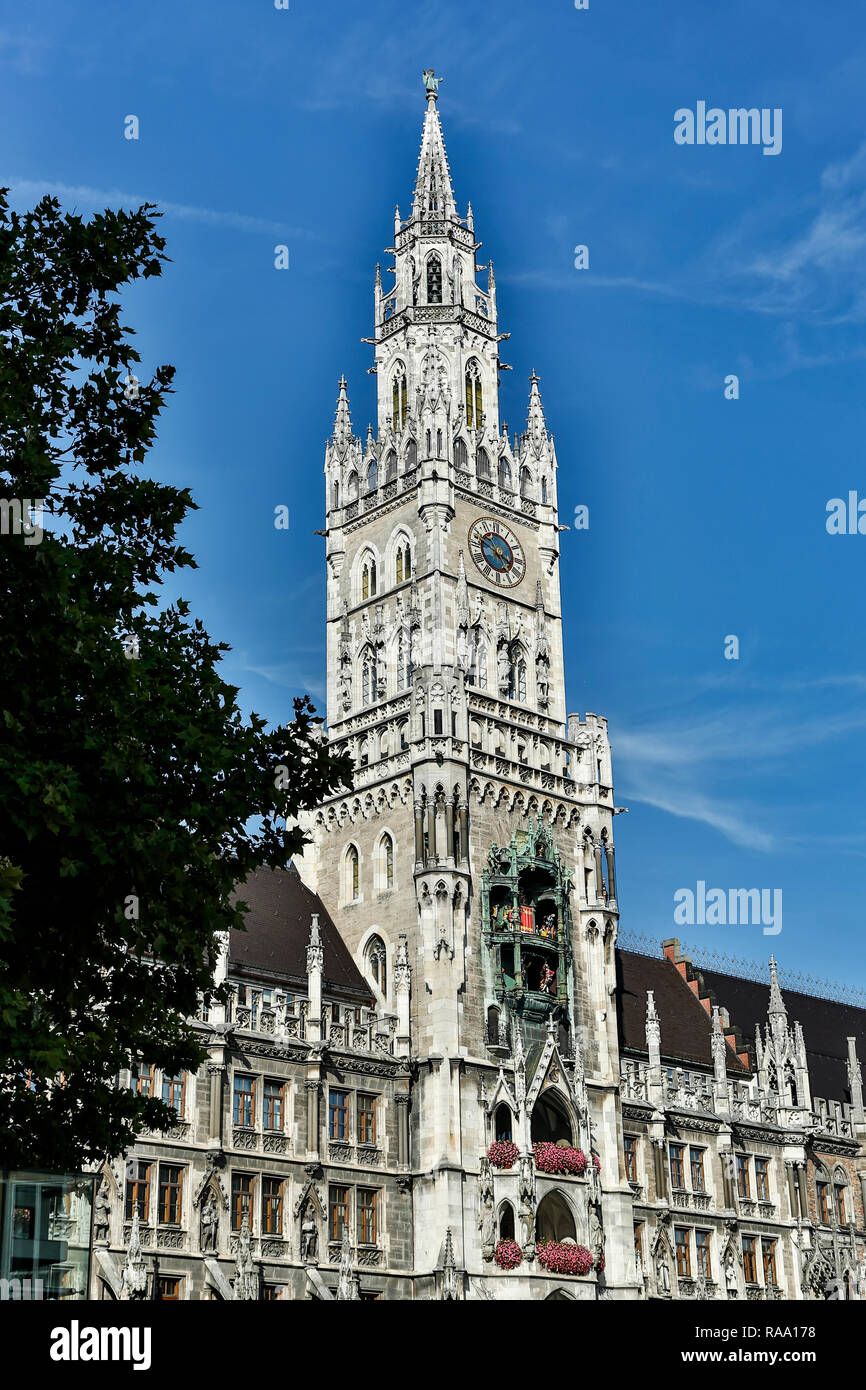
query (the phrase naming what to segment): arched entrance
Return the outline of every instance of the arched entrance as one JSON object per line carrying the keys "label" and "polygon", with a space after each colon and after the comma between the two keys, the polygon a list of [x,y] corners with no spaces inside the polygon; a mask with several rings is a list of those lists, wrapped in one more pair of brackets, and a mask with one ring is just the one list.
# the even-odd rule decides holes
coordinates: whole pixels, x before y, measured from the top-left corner
{"label": "arched entrance", "polygon": [[571,1208],[560,1193],[553,1191],[546,1194],[539,1204],[537,1210],[536,1239],[539,1244],[550,1240],[560,1242],[567,1240],[577,1243],[577,1232],[574,1218]]}
{"label": "arched entrance", "polygon": [[531,1138],[533,1143],[546,1141],[555,1143],[561,1140],[571,1147],[574,1141],[571,1119],[565,1104],[554,1092],[547,1090],[540,1096],[533,1109],[531,1121]]}

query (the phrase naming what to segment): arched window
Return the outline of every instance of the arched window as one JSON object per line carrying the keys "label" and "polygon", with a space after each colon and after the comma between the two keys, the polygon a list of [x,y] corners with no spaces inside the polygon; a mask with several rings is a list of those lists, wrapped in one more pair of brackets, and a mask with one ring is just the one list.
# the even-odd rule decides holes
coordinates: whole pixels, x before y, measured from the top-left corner
{"label": "arched window", "polygon": [[336,509],[339,505],[340,488],[339,481],[335,480],[332,486],[332,507]]}
{"label": "arched window", "polygon": [[465,376],[466,420],[467,426],[480,428],[482,423],[483,405],[482,387],[480,370],[477,360],[473,358],[467,365]]}
{"label": "arched window", "polygon": [[401,362],[396,369],[392,384],[392,418],[394,429],[405,427],[407,416],[407,381],[405,368]]}
{"label": "arched window", "polygon": [[411,550],[408,540],[402,541],[398,542],[395,554],[395,583],[400,584],[411,577]]}
{"label": "arched window", "polygon": [[375,559],[368,554],[364,559],[361,571],[361,600],[365,601],[377,595],[377,571]]}
{"label": "arched window", "polygon": [[571,1121],[564,1103],[557,1094],[548,1088],[535,1103],[531,1119],[531,1142],[549,1141],[555,1143],[561,1139],[569,1146],[573,1146],[573,1135]]}
{"label": "arched window", "polygon": [[372,648],[366,647],[362,655],[361,670],[362,702],[363,706],[368,706],[374,703],[377,697],[377,667],[375,654]]}
{"label": "arched window", "polygon": [[562,1195],[556,1191],[550,1191],[540,1201],[537,1209],[536,1226],[536,1239],[540,1243],[552,1240],[560,1244],[563,1240],[577,1241],[577,1233],[573,1213]]}
{"label": "arched window", "polygon": [[355,846],[351,845],[347,851],[346,860],[346,898],[350,901],[358,901],[359,893],[359,852]]}
{"label": "arched window", "polygon": [[442,267],[440,257],[434,253],[427,260],[427,303],[432,304],[442,304]]}
{"label": "arched window", "polygon": [[542,504],[546,504],[548,500],[547,489],[547,480],[544,476],[541,481],[541,500]]}
{"label": "arched window", "polygon": [[437,429],[436,438],[436,454],[437,458],[442,458],[442,433],[441,429]]}
{"label": "arched window", "polygon": [[369,940],[365,948],[364,956],[366,973],[383,997],[387,994],[387,961],[385,945],[380,937],[374,935]]}
{"label": "arched window", "polygon": [[382,838],[380,845],[381,869],[381,884],[383,892],[392,889],[394,885],[394,852],[393,841],[390,835],[386,833]]}
{"label": "arched window", "polygon": [[502,1240],[514,1240],[515,1236],[515,1230],[514,1211],[510,1202],[504,1202],[500,1208],[499,1221],[499,1238]]}
{"label": "arched window", "polygon": [[[495,1005],[490,1005],[487,1010],[487,1044],[497,1046],[499,1042],[500,1026],[500,1009]],[[496,1138],[498,1138],[498,1121]]]}
{"label": "arched window", "polygon": [[531,499],[532,495],[532,477],[529,468],[525,466],[521,469],[520,476],[520,495],[522,499]]}
{"label": "arched window", "polygon": [[512,478],[510,465],[508,461],[505,457],[501,457],[499,461],[498,470],[498,478],[499,488],[510,491],[512,487]]}
{"label": "arched window", "polygon": [[388,757],[390,750],[390,740],[388,731],[386,731],[381,734],[379,741],[379,754],[380,758],[384,758]]}
{"label": "arched window", "polygon": [[405,466],[405,470],[409,471],[415,468],[417,464],[417,445],[415,439],[410,439],[406,449]]}
{"label": "arched window", "polygon": [[[494,1117],[495,1134],[496,1140],[513,1140],[513,1119],[510,1107],[502,1102],[496,1109]],[[497,1020],[497,1031],[498,1029],[498,1018]]]}
{"label": "arched window", "polygon": [[426,433],[426,453],[429,458],[432,451],[432,443],[431,430],[427,428]]}
{"label": "arched window", "polygon": [[392,448],[387,454],[385,464],[385,475],[384,479],[385,483],[392,481],[397,478],[397,454]]}
{"label": "arched window", "polygon": [[407,734],[408,728],[408,721],[404,720],[399,724],[399,745],[401,750],[405,750],[408,746]]}
{"label": "arched window", "polygon": [[455,467],[466,471],[468,465],[468,455],[466,443],[462,438],[458,438],[454,444],[454,457]]}
{"label": "arched window", "polygon": [[349,501],[357,501],[359,496],[359,480],[358,473],[353,470],[350,474],[347,481],[347,496]]}
{"label": "arched window", "polygon": [[842,1166],[837,1166],[833,1176],[833,1187],[834,1207],[837,1224],[842,1227],[847,1224],[849,1220],[853,1220],[853,1204],[848,1201],[848,1176]]}
{"label": "arched window", "polygon": [[489,457],[485,449],[482,447],[478,449],[476,459],[476,475],[479,480],[489,480],[491,476]]}
{"label": "arched window", "polygon": [[366,767],[369,762],[369,741],[365,738],[360,741],[358,752],[358,761],[359,767]]}
{"label": "arched window", "polygon": [[367,489],[370,493],[376,491],[378,484],[378,473],[377,462],[374,458],[368,466],[367,477]]}

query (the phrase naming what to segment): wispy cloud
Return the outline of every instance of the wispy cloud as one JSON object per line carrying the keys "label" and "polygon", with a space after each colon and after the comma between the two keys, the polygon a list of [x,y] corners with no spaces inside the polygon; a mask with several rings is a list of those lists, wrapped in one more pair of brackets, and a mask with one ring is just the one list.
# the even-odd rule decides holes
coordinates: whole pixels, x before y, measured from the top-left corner
{"label": "wispy cloud", "polygon": [[35,199],[47,195],[55,196],[62,202],[87,208],[121,207],[136,208],[145,203],[154,203],[163,215],[170,218],[270,236],[290,236],[294,238],[313,238],[313,233],[306,228],[290,227],[278,221],[237,212],[220,210],[163,200],[158,197],[130,193],[115,189],[103,190],[84,185],[73,185],[47,180],[19,179],[10,181],[10,189],[14,196],[22,201]]}
{"label": "wispy cloud", "polygon": [[[789,809],[779,803],[779,773],[802,756],[804,722],[809,724],[809,748],[846,741],[866,729],[866,711],[858,699],[845,703],[850,696],[859,697],[866,685],[866,677],[858,672],[811,679],[791,678],[767,682],[745,678],[739,683],[736,705],[731,702],[730,683],[726,682],[726,704],[695,717],[677,711],[652,724],[629,728],[614,722],[620,800],[645,803],[676,817],[704,823],[740,847],[767,852],[790,851],[815,842],[814,833],[807,838],[790,820]],[[804,696],[820,697],[820,712],[804,709]],[[849,845],[861,847],[866,836],[854,827]],[[710,677],[699,685],[707,693],[722,683]],[[702,705],[712,696],[702,696]]]}

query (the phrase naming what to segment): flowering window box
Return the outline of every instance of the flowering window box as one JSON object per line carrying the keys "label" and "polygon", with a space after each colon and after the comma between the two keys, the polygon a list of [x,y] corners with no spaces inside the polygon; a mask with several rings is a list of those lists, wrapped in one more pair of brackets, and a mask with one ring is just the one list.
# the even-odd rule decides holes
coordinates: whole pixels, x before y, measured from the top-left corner
{"label": "flowering window box", "polygon": [[516,1241],[509,1239],[502,1239],[497,1242],[494,1254],[495,1261],[499,1268],[503,1270],[516,1269],[522,1262],[522,1251]]}
{"label": "flowering window box", "polygon": [[509,1140],[500,1140],[492,1143],[488,1148],[487,1156],[493,1166],[500,1169],[511,1169],[519,1158],[519,1150],[516,1144]]}
{"label": "flowering window box", "polygon": [[536,1249],[536,1257],[540,1265],[549,1272],[567,1275],[587,1275],[593,1267],[592,1253],[584,1246],[553,1241],[546,1241],[539,1244]]}
{"label": "flowering window box", "polygon": [[539,1172],[559,1176],[569,1175],[582,1176],[588,1165],[588,1160],[584,1152],[579,1148],[563,1147],[548,1141],[540,1141],[533,1145],[536,1168]]}

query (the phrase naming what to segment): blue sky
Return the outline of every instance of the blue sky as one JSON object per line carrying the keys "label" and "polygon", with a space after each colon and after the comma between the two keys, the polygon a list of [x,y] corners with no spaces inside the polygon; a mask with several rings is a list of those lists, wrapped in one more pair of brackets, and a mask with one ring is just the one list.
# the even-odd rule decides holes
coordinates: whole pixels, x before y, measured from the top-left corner
{"label": "blue sky", "polygon": [[[569,708],[609,716],[619,803],[631,809],[616,821],[622,927],[762,960],[772,951],[788,966],[866,986],[864,931],[866,680],[863,623],[866,536],[828,536],[826,501],[866,487],[864,460],[866,322],[866,26],[861,5],[739,0],[718,7],[594,0],[580,13],[569,0],[540,4],[293,1],[286,12],[263,0],[137,6],[35,0],[0,17],[0,176],[21,208],[48,190],[79,211],[149,199],[162,205],[171,266],[126,299],[146,369],[169,360],[179,372],[151,465],[157,475],[191,487],[201,508],[183,528],[201,567],[181,587],[213,634],[233,645],[226,669],[248,704],[278,722],[301,690],[323,698],[324,666],[323,457],[340,372],[347,373],[355,430],[363,434],[375,408],[370,355],[373,272],[392,236],[394,203],[409,204],[423,114],[422,68],[444,74],[439,106],[459,205],[473,201],[477,233],[496,265],[501,329],[510,330],[502,416],[522,428],[530,370],[536,369],[559,456],[562,521],[579,502],[590,506],[590,530],[562,535]],[[771,939],[756,926],[674,928],[673,893],[701,879],[713,887],[782,889],[783,932]],[[674,110],[697,104],[783,109],[783,151],[674,144]],[[290,506],[291,532],[273,530],[274,506]],[[274,270],[274,244],[290,246],[291,269]],[[726,374],[740,376],[740,400],[723,399]],[[589,246],[590,269],[574,270],[574,245]],[[740,660],[723,659],[726,635],[740,637]],[[126,115],[140,117],[140,139],[123,139]]]}

